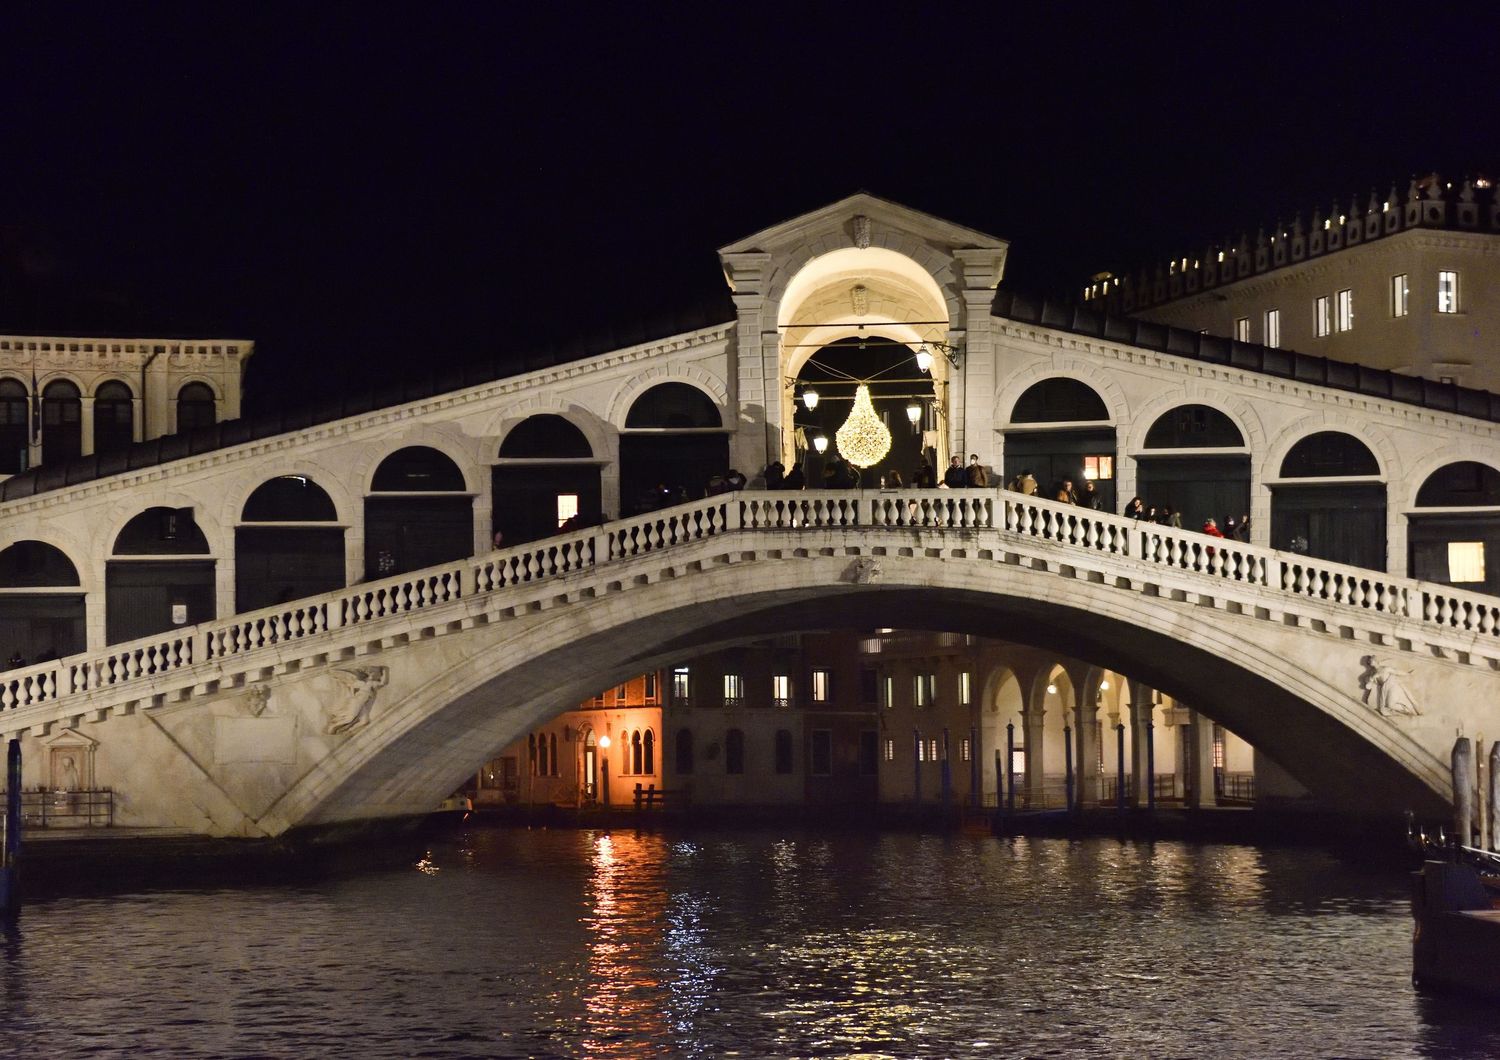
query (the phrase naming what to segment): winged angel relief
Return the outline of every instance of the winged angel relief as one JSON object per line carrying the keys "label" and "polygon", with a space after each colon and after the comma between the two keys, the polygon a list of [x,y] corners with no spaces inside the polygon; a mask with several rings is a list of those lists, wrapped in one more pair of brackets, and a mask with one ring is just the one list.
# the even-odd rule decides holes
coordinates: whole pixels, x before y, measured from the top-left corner
{"label": "winged angel relief", "polygon": [[328,734],[347,733],[366,724],[379,690],[387,685],[389,678],[388,668],[384,666],[371,666],[329,670],[339,687],[340,698],[327,707],[328,723],[326,730]]}

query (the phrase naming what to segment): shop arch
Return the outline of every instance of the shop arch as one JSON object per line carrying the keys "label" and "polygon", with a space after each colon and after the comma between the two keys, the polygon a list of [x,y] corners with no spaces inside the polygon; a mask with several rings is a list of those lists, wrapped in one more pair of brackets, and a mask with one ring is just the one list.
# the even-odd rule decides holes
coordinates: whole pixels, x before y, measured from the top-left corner
{"label": "shop arch", "polygon": [[1408,513],[1408,574],[1415,578],[1500,595],[1500,470],[1476,461],[1456,461],[1437,469],[1425,479],[1417,492],[1414,510]]}
{"label": "shop arch", "polygon": [[1386,570],[1386,485],[1373,480],[1380,474],[1379,462],[1368,446],[1353,435],[1339,431],[1318,431],[1295,442],[1281,462],[1279,481],[1272,484],[1271,546],[1327,560],[1379,570]]}
{"label": "shop arch", "polygon": [[1227,535],[1250,513],[1251,461],[1242,432],[1225,412],[1203,404],[1183,404],[1158,416],[1146,433],[1143,451],[1138,454],[1137,493],[1149,508],[1170,508],[1183,527],[1194,530],[1213,517]]}
{"label": "shop arch", "polygon": [[623,510],[646,511],[682,500],[703,497],[708,479],[729,469],[729,438],[718,407],[707,393],[687,382],[672,381],[656,384],[636,398],[626,415],[625,428],[620,437],[620,485]]}
{"label": "shop arch", "polygon": [[1028,471],[1036,478],[1042,496],[1053,497],[1064,480],[1070,480],[1080,489],[1084,481],[1094,481],[1100,509],[1116,511],[1115,470],[1117,459],[1116,433],[1105,401],[1092,386],[1071,377],[1053,376],[1032,384],[1018,398],[1010,414],[1011,427],[1005,433],[1004,482],[1009,482]]}
{"label": "shop arch", "polygon": [[373,475],[370,495],[365,498],[365,579],[384,578],[472,556],[474,548],[472,502],[461,468],[443,452],[429,446],[410,446],[392,453],[381,462]]}
{"label": "shop arch", "polygon": [[238,612],[251,611],[344,587],[345,583],[344,527],[336,525],[337,510],[329,494],[307,476],[287,475],[268,480],[256,488],[247,499],[235,531],[235,605]]}
{"label": "shop arch", "polygon": [[206,537],[196,522],[192,508],[152,507],[132,518],[117,535],[106,569],[106,638],[109,643],[127,641],[215,618],[215,566]]}
{"label": "shop arch", "polygon": [[540,412],[521,421],[506,435],[491,473],[493,508],[492,542],[498,547],[524,543],[554,534],[570,518],[579,526],[602,520],[601,464],[583,431],[560,414]]}
{"label": "shop arch", "polygon": [[15,542],[0,552],[0,664],[17,658],[29,664],[86,650],[85,601],[77,568],[64,552],[49,543],[33,540]]}

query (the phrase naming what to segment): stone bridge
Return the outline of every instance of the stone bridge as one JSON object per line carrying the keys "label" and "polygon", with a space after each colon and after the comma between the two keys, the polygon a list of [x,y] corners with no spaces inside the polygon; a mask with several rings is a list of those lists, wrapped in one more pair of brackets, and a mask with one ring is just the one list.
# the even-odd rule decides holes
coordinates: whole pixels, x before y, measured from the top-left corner
{"label": "stone bridge", "polygon": [[0,688],[0,733],[22,739],[33,785],[47,755],[66,752],[114,792],[116,822],[247,837],[426,813],[471,772],[475,760],[602,688],[705,647],[772,632],[885,626],[974,633],[1064,650],[1148,683],[1200,709],[1262,749],[1316,795],[1363,814],[1442,813],[1448,799],[1447,758],[1455,733],[1489,730],[1500,671],[1500,602],[1491,597],[997,490],[807,492],[742,491],[9,672]]}

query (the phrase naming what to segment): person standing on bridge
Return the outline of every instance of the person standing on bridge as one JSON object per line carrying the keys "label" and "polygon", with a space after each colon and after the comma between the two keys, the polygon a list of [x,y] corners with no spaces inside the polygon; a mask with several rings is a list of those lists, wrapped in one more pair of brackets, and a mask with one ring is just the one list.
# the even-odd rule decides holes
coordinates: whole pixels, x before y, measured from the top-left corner
{"label": "person standing on bridge", "polygon": [[1064,478],[1059,485],[1055,498],[1057,501],[1072,504],[1078,504],[1078,499],[1074,487],[1073,481],[1069,478]]}
{"label": "person standing on bridge", "polygon": [[988,487],[988,477],[986,469],[979,461],[977,454],[971,454],[970,461],[965,473],[967,487]]}
{"label": "person standing on bridge", "polygon": [[1147,514],[1145,506],[1141,497],[1137,495],[1130,500],[1125,507],[1123,515],[1134,520],[1138,520],[1146,518]]}
{"label": "person standing on bridge", "polygon": [[961,463],[961,457],[956,455],[951,457],[949,466],[945,472],[942,484],[949,488],[965,488],[968,484],[967,474]]}
{"label": "person standing on bridge", "polygon": [[935,471],[925,458],[920,459],[918,464],[913,473],[913,488],[935,488],[937,484]]}

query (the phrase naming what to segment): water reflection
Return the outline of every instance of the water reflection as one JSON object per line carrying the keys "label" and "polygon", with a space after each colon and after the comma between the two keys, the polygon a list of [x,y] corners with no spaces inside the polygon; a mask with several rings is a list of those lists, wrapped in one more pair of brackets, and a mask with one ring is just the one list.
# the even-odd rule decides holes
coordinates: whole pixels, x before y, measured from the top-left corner
{"label": "water reflection", "polygon": [[1362,870],[1315,851],[1184,844],[909,836],[722,834],[682,837],[475,830],[433,848],[408,868],[300,887],[167,892],[49,902],[26,909],[19,930],[0,937],[0,1056],[157,1055],[177,1057],[768,1056],[1464,1056],[1500,1054],[1500,1033],[1486,1008],[1417,998],[1409,985],[1410,926],[1402,872]]}

